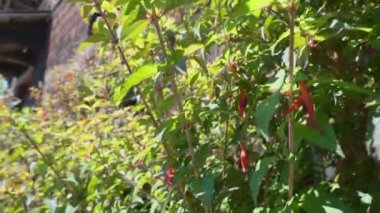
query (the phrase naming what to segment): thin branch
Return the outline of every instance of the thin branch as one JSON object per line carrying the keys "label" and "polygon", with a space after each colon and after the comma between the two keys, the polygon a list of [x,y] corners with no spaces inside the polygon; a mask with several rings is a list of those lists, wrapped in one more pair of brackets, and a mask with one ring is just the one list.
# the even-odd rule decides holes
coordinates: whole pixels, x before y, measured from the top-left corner
{"label": "thin branch", "polygon": [[[195,175],[198,177],[200,176],[198,172],[196,164],[192,138],[190,133],[191,125],[189,128],[187,121],[185,121],[185,125],[184,130],[187,143],[192,162]],[[159,39],[163,54],[166,60],[168,60],[168,56],[166,50],[165,44],[159,23],[159,18],[156,13],[155,8],[154,8],[151,15],[152,15],[151,20],[156,30]],[[179,92],[176,82],[176,75],[174,72],[170,77],[170,83],[172,84],[174,96],[175,96],[178,107],[180,111],[180,113],[184,113],[181,94]],[[190,209],[192,208],[190,201],[188,200],[184,191],[184,186],[181,184],[179,187],[182,196],[185,202],[189,205]],[[205,213],[208,213],[208,208],[205,206],[203,206],[204,210]]]}
{"label": "thin branch", "polygon": [[[194,151],[192,138],[190,133],[190,129],[186,121],[185,124],[184,130],[186,139],[188,146],[189,151],[193,165],[196,176],[199,177],[199,174],[197,170]],[[159,39],[163,54],[166,60],[168,60],[168,56],[166,52],[165,42],[163,38],[159,23],[158,24],[159,19],[154,9],[153,8],[152,13],[152,22],[156,30]],[[184,112],[181,94],[179,92],[176,82],[176,76],[174,72],[170,77],[170,81],[173,88],[173,92],[176,99],[177,104],[181,114]]]}
{"label": "thin branch", "polygon": [[55,175],[66,188],[71,191],[73,189],[68,185],[67,185],[62,176],[52,163],[51,164],[44,153],[43,153],[38,144],[30,135],[24,127],[20,127],[17,123],[16,121],[11,118],[10,117],[10,122],[14,127],[18,128],[21,133],[25,136],[28,141],[30,145],[40,156],[43,162],[52,170]]}
{"label": "thin branch", "polygon": [[271,11],[272,15],[273,15],[278,19],[282,21],[285,25],[289,26],[290,22],[289,24],[288,21],[286,18],[276,11],[269,7],[270,8],[267,8],[270,13]]}
{"label": "thin branch", "polygon": [[[227,118],[225,126],[225,135],[224,139],[223,156],[223,163],[224,161],[223,168],[223,178],[225,177],[225,173],[227,158],[228,147],[229,137],[228,131],[230,123],[230,103],[228,95],[227,98]],[[229,96],[231,85],[229,81],[227,81],[227,92]]]}
{"label": "thin branch", "polygon": [[179,186],[180,191],[182,198],[183,196],[184,202],[190,207],[188,208],[192,209],[191,201],[187,198],[183,185],[182,184],[180,185]]}
{"label": "thin branch", "polygon": [[[105,23],[107,28],[110,33],[113,40],[113,42],[116,46],[123,64],[127,67],[129,74],[133,73],[128,61],[124,53],[124,49],[120,43],[118,38],[111,25],[108,19],[104,13],[98,0],[94,0],[94,4],[97,11],[101,16]],[[145,96],[141,91],[140,87],[137,86],[138,94],[139,92],[142,101],[145,107],[147,112],[150,117],[153,124],[156,128],[159,126],[158,123],[153,114],[153,112],[147,101]]]}
{"label": "thin branch", "polygon": [[[149,199],[154,200],[159,204],[160,208],[162,208],[162,206],[158,198],[154,196],[154,195],[143,190],[140,190],[140,192],[147,196]],[[138,186],[138,185],[139,184],[134,181],[127,178],[123,175],[120,175],[121,179],[128,184],[134,187],[134,188]]]}
{"label": "thin branch", "polygon": [[[294,1],[295,0],[291,0],[289,10],[289,25],[290,29],[289,42],[289,71],[288,75],[290,87],[289,92],[288,101],[289,107],[293,104],[293,92],[292,88],[294,83],[294,33],[296,14],[296,7]],[[289,200],[293,197],[294,183],[294,164],[293,160],[295,152],[294,147],[294,127],[293,112],[288,113],[288,146],[290,158],[288,164],[288,198]]]}

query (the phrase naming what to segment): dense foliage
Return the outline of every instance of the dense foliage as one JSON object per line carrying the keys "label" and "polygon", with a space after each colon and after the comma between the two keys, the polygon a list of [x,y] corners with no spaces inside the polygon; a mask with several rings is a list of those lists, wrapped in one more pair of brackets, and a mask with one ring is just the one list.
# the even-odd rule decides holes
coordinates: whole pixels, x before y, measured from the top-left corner
{"label": "dense foliage", "polygon": [[57,212],[300,212],[380,212],[380,166],[368,148],[373,142],[374,127],[371,120],[378,115],[380,81],[380,60],[380,6],[374,1],[367,0],[293,1],[277,0],[73,0],[82,4],[81,15],[87,17],[96,12],[100,15],[94,26],[94,34],[81,45],[80,50],[96,43],[99,48],[97,55],[86,66],[86,70],[78,70],[74,67],[54,71],[64,73],[51,84],[55,87],[42,94],[34,89],[33,94],[37,100],[42,98],[41,105],[19,111],[10,108],[4,104],[0,106],[0,209],[9,212],[36,211]]}

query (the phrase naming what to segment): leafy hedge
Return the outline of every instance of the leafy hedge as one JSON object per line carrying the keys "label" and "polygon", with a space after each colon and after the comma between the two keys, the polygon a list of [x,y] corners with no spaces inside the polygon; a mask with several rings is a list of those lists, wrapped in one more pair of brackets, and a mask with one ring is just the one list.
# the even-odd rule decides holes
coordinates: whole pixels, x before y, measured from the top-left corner
{"label": "leafy hedge", "polygon": [[[59,70],[63,74],[53,82],[54,90],[44,94],[42,105],[17,111],[9,108],[4,104],[0,106],[0,208],[8,212],[36,211],[49,212],[308,212],[380,212],[380,167],[367,148],[367,141],[372,141],[373,129],[372,118],[377,116],[380,57],[379,34],[380,6],[373,1],[333,0],[329,1],[223,0],[200,1],[180,0],[73,0],[82,4],[81,15],[87,17],[96,12],[101,14],[94,26],[94,34],[80,46],[80,50],[97,42],[99,50],[95,59],[88,64],[86,70]],[[137,99],[137,104],[130,105],[132,99]]]}

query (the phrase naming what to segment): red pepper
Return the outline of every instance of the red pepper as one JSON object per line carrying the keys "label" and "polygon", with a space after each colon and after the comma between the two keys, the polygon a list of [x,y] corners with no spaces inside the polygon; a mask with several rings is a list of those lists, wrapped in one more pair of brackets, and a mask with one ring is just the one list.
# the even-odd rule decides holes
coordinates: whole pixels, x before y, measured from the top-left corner
{"label": "red pepper", "polygon": [[173,167],[168,167],[165,172],[165,181],[168,185],[172,185],[173,184],[174,176],[175,175]]}
{"label": "red pepper", "polygon": [[248,156],[246,150],[245,144],[241,143],[240,144],[241,151],[240,154],[240,162],[243,173],[246,173],[248,171],[248,167],[249,163],[248,160]]}
{"label": "red pepper", "polygon": [[301,92],[301,96],[302,102],[305,108],[307,115],[307,123],[313,127],[316,127],[316,124],[314,110],[314,106],[313,101],[308,91],[307,85],[306,81],[301,81],[300,80],[299,85]]}
{"label": "red pepper", "polygon": [[246,113],[247,100],[247,96],[245,91],[244,89],[240,91],[239,100],[239,114],[241,117],[245,117]]}

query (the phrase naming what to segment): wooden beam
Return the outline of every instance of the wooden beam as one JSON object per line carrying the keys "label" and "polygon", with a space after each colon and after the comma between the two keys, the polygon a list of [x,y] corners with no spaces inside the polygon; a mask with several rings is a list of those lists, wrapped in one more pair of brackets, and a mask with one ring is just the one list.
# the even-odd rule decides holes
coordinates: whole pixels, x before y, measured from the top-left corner
{"label": "wooden beam", "polygon": [[13,2],[12,2],[15,8],[22,8],[28,10],[32,10],[37,8],[30,5],[26,4],[25,3],[18,0],[13,0]]}
{"label": "wooden beam", "polygon": [[0,11],[13,11],[32,10],[37,10],[42,0],[0,0]]}
{"label": "wooden beam", "polygon": [[10,9],[11,1],[12,0],[4,0],[6,1],[4,7],[4,11],[8,11]]}
{"label": "wooden beam", "polygon": [[13,58],[1,55],[0,56],[0,63],[6,63],[18,65],[24,66],[28,67],[26,66],[30,66],[30,64],[25,62],[26,61],[21,60],[17,58]]}
{"label": "wooden beam", "polygon": [[0,54],[3,53],[7,53],[20,52],[26,47],[24,46],[14,42],[0,42],[0,46],[1,46],[0,50]]}
{"label": "wooden beam", "polygon": [[1,11],[0,12],[0,17],[9,18],[20,18],[41,17],[46,17],[46,18],[50,17],[51,11],[23,11],[15,12],[7,11],[9,12]]}

